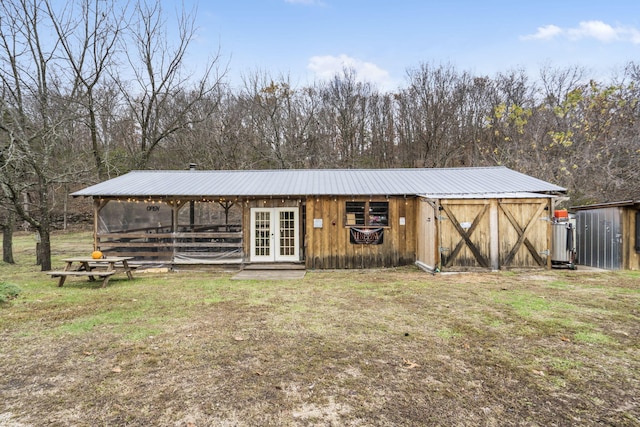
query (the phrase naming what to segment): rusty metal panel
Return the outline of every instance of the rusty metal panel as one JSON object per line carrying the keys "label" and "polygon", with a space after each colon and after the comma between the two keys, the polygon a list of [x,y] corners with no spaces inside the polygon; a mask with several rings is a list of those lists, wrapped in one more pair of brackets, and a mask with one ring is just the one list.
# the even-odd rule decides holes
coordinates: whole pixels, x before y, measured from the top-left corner
{"label": "rusty metal panel", "polygon": [[622,246],[621,209],[616,207],[602,209],[582,210],[576,212],[577,255],[579,264],[603,269],[616,270],[622,268]]}

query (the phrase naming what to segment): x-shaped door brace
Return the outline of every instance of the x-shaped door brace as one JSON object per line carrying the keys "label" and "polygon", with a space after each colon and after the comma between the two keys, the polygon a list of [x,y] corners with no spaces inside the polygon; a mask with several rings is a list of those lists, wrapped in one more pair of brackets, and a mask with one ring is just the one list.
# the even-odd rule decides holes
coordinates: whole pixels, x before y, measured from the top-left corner
{"label": "x-shaped door brace", "polygon": [[440,205],[443,209],[462,238],[451,253],[444,267],[450,267],[465,243],[473,254],[477,261],[482,267],[489,268],[489,262],[471,240],[470,238],[472,234],[489,208],[489,205],[485,205],[481,212],[476,217],[467,231],[460,224],[447,205]]}
{"label": "x-shaped door brace", "polygon": [[545,262],[539,254],[537,250],[527,237],[527,235],[531,230],[534,223],[539,217],[545,207],[544,203],[539,206],[536,212],[529,220],[524,229],[520,227],[516,219],[509,210],[504,207],[502,203],[499,203],[500,208],[518,234],[519,236],[517,241],[503,262],[503,266],[509,266],[513,260],[513,259],[523,243],[539,266],[545,266]]}

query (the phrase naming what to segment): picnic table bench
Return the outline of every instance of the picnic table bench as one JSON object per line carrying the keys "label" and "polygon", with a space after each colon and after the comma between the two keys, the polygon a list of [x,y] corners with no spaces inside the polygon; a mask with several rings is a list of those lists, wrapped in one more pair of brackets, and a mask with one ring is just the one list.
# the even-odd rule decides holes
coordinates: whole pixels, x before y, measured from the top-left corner
{"label": "picnic table bench", "polygon": [[[106,286],[111,276],[121,270],[126,273],[129,280],[133,279],[132,270],[128,263],[134,257],[112,257],[97,259],[89,257],[79,257],[75,258],[67,258],[62,260],[66,262],[65,270],[45,272],[53,278],[59,278],[58,285],[60,288],[65,282],[66,278],[70,276],[83,277],[88,277],[89,281],[94,281],[98,278],[102,279],[102,287]],[[74,270],[74,263],[79,264]]]}

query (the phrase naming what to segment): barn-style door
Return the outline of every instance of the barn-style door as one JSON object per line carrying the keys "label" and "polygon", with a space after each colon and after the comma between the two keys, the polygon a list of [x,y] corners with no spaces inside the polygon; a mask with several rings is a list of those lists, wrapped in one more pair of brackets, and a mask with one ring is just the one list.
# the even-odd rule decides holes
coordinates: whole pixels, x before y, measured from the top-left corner
{"label": "barn-style door", "polygon": [[475,267],[490,268],[487,233],[489,228],[489,204],[485,201],[446,202],[442,201],[440,208],[445,215],[440,215],[440,223],[442,230],[441,260],[444,267]]}
{"label": "barn-style door", "polygon": [[500,266],[503,268],[515,265],[519,267],[545,267],[547,262],[545,253],[548,247],[546,230],[548,226],[548,204],[547,199],[514,199],[507,201],[499,201],[499,236],[503,246],[500,251]]}
{"label": "barn-style door", "polygon": [[551,233],[549,213],[551,208],[551,199],[546,197],[537,198],[533,197],[521,198],[514,197],[501,199],[443,199],[439,201],[438,229],[437,234],[439,253],[439,263],[443,269],[459,270],[478,269],[531,268],[550,267],[549,251],[551,240]]}

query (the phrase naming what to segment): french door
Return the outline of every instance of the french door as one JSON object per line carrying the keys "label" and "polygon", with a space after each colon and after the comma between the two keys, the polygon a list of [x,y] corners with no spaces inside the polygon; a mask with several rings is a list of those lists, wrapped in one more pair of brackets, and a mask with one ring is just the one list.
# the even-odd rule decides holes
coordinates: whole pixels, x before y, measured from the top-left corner
{"label": "french door", "polygon": [[299,231],[298,208],[285,207],[287,208],[251,208],[251,262],[262,262],[299,261]]}

